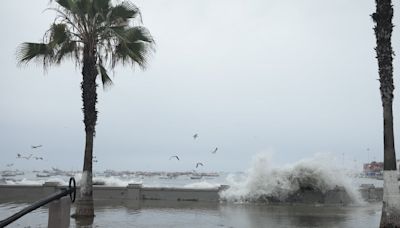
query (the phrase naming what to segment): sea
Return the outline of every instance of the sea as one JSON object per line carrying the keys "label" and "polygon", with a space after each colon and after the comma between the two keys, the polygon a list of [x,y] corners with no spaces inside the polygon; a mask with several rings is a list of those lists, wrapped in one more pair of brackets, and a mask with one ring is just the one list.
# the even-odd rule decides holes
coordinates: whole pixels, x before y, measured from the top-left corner
{"label": "sea", "polygon": [[[381,214],[381,202],[371,203],[363,202],[358,192],[359,186],[366,185],[383,186],[383,180],[362,177],[359,173],[333,167],[329,160],[318,158],[307,159],[291,164],[279,167],[272,167],[268,156],[259,155],[254,158],[252,166],[248,170],[241,172],[210,172],[204,173],[192,171],[184,172],[172,172],[162,171],[156,172],[107,170],[99,172],[94,172],[94,184],[110,186],[126,186],[133,183],[139,183],[146,187],[214,188],[224,185],[229,185],[228,189],[220,193],[221,202],[213,203],[191,202],[179,202],[167,203],[155,201],[127,202],[115,202],[109,201],[95,202],[95,216],[94,220],[82,222],[71,219],[71,227],[180,227],[184,228],[197,227],[255,228],[262,227],[378,227]],[[311,205],[279,204],[270,204],[256,201],[262,196],[270,196],[283,199],[303,186],[311,187],[323,192],[338,186],[343,186],[351,197],[354,203],[347,205],[329,205],[315,204]],[[49,181],[67,185],[70,177],[74,177],[79,185],[81,173],[77,171],[69,171],[53,168],[49,170],[32,171],[26,170],[22,171],[10,169],[1,171],[2,176],[0,184],[15,185],[39,185]],[[11,224],[7,227],[47,227],[48,213],[48,208],[44,206],[32,212]],[[0,202],[0,220],[8,217],[29,205],[29,202],[11,201]],[[72,211],[75,209],[73,204]]]}

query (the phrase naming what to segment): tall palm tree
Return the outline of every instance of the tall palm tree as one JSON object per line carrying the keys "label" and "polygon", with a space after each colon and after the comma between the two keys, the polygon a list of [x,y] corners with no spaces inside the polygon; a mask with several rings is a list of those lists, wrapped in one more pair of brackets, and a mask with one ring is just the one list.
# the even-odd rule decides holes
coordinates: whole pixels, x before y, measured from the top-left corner
{"label": "tall palm tree", "polygon": [[376,12],[372,14],[373,21],[377,24],[374,29],[375,33],[377,46],[376,49],[379,71],[380,91],[383,108],[384,128],[384,189],[382,213],[380,227],[400,227],[400,194],[398,182],[398,173],[396,165],[396,159],[394,143],[393,122],[393,114],[392,110],[394,85],[393,84],[393,68],[392,64],[393,58],[393,52],[391,44],[391,36],[393,28],[392,20],[393,14],[393,9],[391,0],[376,0]]}
{"label": "tall palm tree", "polygon": [[83,170],[79,198],[75,215],[79,217],[94,217],[92,190],[92,174],[93,140],[95,133],[95,127],[97,119],[96,102],[97,104],[96,79],[100,75],[103,86],[110,86],[112,82],[105,67],[108,67],[113,70],[117,63],[135,65],[145,68],[149,55],[154,49],[154,41],[148,30],[140,25],[141,21],[141,15],[139,9],[133,4],[127,1],[113,5],[111,0],[55,0],[56,6],[48,9],[55,11],[57,15],[53,23],[45,34],[42,43],[23,43],[18,47],[17,58],[19,63],[26,63],[32,60],[37,60],[43,63],[43,67],[60,64],[63,60],[72,59],[77,65],[81,66],[83,79],[81,85],[86,139]]}

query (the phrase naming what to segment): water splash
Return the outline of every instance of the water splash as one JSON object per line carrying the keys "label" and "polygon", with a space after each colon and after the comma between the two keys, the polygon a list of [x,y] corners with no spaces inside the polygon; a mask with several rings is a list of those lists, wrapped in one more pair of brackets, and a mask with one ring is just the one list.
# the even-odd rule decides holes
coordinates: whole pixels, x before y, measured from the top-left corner
{"label": "water splash", "polygon": [[252,165],[246,174],[238,175],[230,175],[227,179],[230,188],[221,193],[221,198],[228,201],[241,202],[257,202],[260,198],[265,197],[276,199],[280,201],[284,201],[289,197],[302,189],[309,189],[323,194],[340,186],[344,188],[353,202],[358,203],[362,202],[361,198],[357,190],[352,186],[350,178],[345,176],[343,172],[332,165],[332,158],[328,155],[317,155],[312,158],[301,160],[293,164],[278,168],[272,166],[271,159],[268,154],[258,154],[253,159]]}

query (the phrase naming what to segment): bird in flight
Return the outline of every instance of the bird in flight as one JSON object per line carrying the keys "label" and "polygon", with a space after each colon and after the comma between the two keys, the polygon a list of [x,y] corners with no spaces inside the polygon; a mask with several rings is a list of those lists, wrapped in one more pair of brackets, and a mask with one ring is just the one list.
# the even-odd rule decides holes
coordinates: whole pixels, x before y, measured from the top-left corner
{"label": "bird in flight", "polygon": [[175,159],[180,160],[178,156],[172,156],[171,155],[170,160],[173,158],[177,158]]}
{"label": "bird in flight", "polygon": [[196,139],[198,138],[198,134],[197,133],[193,135],[193,138]]}
{"label": "bird in flight", "polygon": [[217,146],[212,152],[214,154],[217,152],[218,148]]}
{"label": "bird in flight", "polygon": [[36,160],[43,160],[43,157],[38,157],[34,156],[33,158]]}
{"label": "bird in flight", "polygon": [[33,145],[31,147],[32,149],[36,149],[42,147],[42,145],[35,145],[37,146]]}
{"label": "bird in flight", "polygon": [[32,156],[32,154],[31,154],[28,156],[22,156],[21,154],[17,153],[17,158],[23,158],[29,160]]}
{"label": "bird in flight", "polygon": [[199,162],[196,163],[196,168],[198,168],[198,166],[203,166],[203,163]]}
{"label": "bird in flight", "polygon": [[20,156],[20,154],[18,154],[18,158],[23,158],[27,160],[29,160],[32,156],[32,154],[31,154],[28,156]]}

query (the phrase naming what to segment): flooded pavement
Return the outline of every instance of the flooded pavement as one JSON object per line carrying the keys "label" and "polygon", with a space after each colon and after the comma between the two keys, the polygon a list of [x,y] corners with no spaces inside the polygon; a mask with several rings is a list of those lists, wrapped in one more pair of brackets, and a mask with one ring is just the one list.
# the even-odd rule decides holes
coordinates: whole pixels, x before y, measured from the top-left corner
{"label": "flooded pavement", "polygon": [[[199,227],[253,228],[264,227],[362,227],[379,227],[381,203],[368,204],[355,206],[296,205],[266,205],[244,204],[220,203],[178,202],[146,201],[134,201],[130,203],[101,201],[103,202],[96,202],[95,209],[96,216],[93,221],[89,221],[90,226],[84,222],[78,223],[73,219],[71,219],[71,227],[137,227],[141,228],[162,227]],[[47,227],[48,211],[45,206],[23,217],[8,227]],[[0,205],[0,218],[2,219],[14,213],[28,205],[23,203],[4,203]]]}

